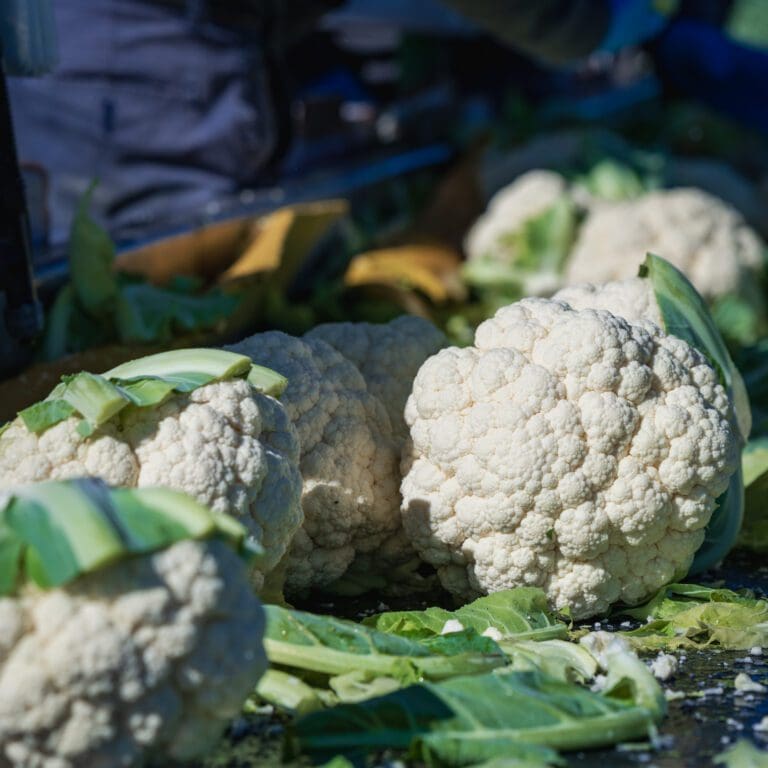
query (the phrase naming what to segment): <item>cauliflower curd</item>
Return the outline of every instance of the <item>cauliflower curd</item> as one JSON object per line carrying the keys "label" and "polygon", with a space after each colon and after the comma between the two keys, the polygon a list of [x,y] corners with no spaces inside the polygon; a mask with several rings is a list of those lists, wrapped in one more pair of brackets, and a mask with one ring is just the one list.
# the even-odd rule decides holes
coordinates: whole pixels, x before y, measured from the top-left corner
{"label": "cauliflower curd", "polygon": [[377,324],[361,322],[329,323],[320,325],[308,332],[304,338],[317,338],[329,344],[357,366],[365,380],[369,391],[381,400],[387,411],[395,437],[400,441],[406,439],[408,431],[404,421],[404,408],[416,374],[424,361],[446,344],[446,336],[430,322],[420,317],[405,315],[385,324]]}
{"label": "cauliflower curd", "polygon": [[404,528],[420,555],[436,567],[444,587],[463,599],[520,585],[541,586],[557,609],[569,607],[577,619],[599,614],[615,602],[638,603],[665,584],[685,574],[704,537],[704,529],[739,462],[739,439],[732,425],[732,405],[713,368],[698,351],[650,323],[632,324],[605,311],[575,310],[563,302],[527,299],[506,307],[478,327],[474,347],[445,349],[425,362],[416,377],[405,415],[411,437],[403,459],[402,508]]}
{"label": "cauliflower curd", "polygon": [[289,382],[281,400],[298,431],[301,449],[300,466],[303,482],[302,505],[305,518],[304,525],[297,532],[288,555],[285,587],[288,592],[302,591],[312,586],[326,586],[341,577],[358,554],[377,551],[384,541],[400,531],[398,453],[387,412],[381,401],[368,391],[362,375],[355,365],[322,340],[314,338],[299,339],[280,332],[272,331],[254,335],[227,349],[247,355],[258,364],[269,366],[287,378]]}
{"label": "cauliflower curd", "polygon": [[763,270],[763,246],[759,238],[736,210],[721,200],[694,187],[651,192],[635,200],[616,202],[599,201],[592,206],[568,260],[565,283],[570,284],[588,282],[599,283],[631,277],[636,273],[636,264],[649,252],[659,254],[685,273],[700,293],[709,300],[728,294],[737,294],[753,299],[755,292],[754,282]]}
{"label": "cauliflower curd", "polygon": [[264,611],[250,587],[243,561],[224,541],[183,541],[150,556],[129,558],[62,587],[45,591],[30,587],[18,597],[0,597],[0,767],[5,768],[101,768],[142,765],[148,757],[186,760],[204,753],[222,733],[268,666],[262,642],[265,625]]}

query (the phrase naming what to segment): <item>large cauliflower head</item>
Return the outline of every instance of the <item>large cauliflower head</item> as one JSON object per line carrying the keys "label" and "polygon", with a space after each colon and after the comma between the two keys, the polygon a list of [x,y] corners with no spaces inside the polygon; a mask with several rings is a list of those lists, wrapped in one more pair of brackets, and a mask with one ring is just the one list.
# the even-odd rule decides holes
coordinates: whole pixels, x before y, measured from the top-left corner
{"label": "large cauliflower head", "polygon": [[302,504],[305,517],[304,525],[296,534],[287,562],[286,591],[293,592],[329,584],[343,575],[357,553],[371,553],[400,529],[398,486],[398,455],[387,412],[380,400],[368,391],[362,375],[355,365],[322,340],[314,338],[299,339],[280,332],[265,332],[247,338],[228,349],[249,356],[256,363],[270,367],[288,379],[288,385],[280,399],[298,430],[301,449],[300,465],[303,482]]}
{"label": "large cauliflower head", "polygon": [[303,519],[300,501],[301,484],[298,435],[284,407],[275,399],[257,392],[243,378],[209,384],[186,394],[176,394],[155,408],[126,408],[86,439],[77,432],[78,418],[74,416],[37,435],[28,431],[19,418],[0,436],[0,489],[23,483],[88,476],[99,477],[110,485],[132,487],[165,486],[188,493],[213,510],[234,515],[264,547],[265,555],[253,575],[255,588],[262,588],[264,576],[281,560]]}
{"label": "large cauliflower head", "polygon": [[653,192],[631,201],[595,203],[581,228],[567,265],[566,283],[594,282],[599,283],[632,277],[636,272],[637,264],[649,252],[659,254],[684,272],[702,295],[709,299],[728,294],[739,294],[748,299],[754,292],[755,276],[762,271],[763,246],[759,238],[735,209],[714,196],[695,188],[678,188]]}
{"label": "large cauliflower head", "polygon": [[715,372],[702,355],[681,340],[665,335],[655,324],[634,325],[605,311],[577,311],[562,302],[528,299],[506,307],[478,328],[474,347],[445,349],[426,362],[417,375],[406,409],[412,444],[404,459],[403,524],[421,557],[436,566],[444,586],[464,599],[520,585],[540,586],[556,608],[569,607],[577,619],[600,613],[617,600],[635,604],[687,570],[704,536],[704,529],[739,460],[739,441],[731,425],[731,404]]}
{"label": "large cauliflower head", "polygon": [[369,391],[381,400],[387,411],[394,435],[401,441],[408,435],[403,413],[415,376],[423,362],[446,344],[446,336],[426,319],[410,315],[403,315],[386,324],[358,323],[330,323],[319,325],[306,334],[304,338],[318,338],[329,344],[358,367],[364,378]]}
{"label": "large cauliflower head", "polygon": [[263,611],[249,584],[243,562],[224,541],[183,541],[151,556],[127,559],[61,588],[43,592],[31,590],[18,598],[0,598],[0,767],[5,768],[107,768],[144,764],[145,757],[187,759],[200,755],[217,740],[228,721],[239,714],[243,702],[268,665],[262,643],[265,621]]}

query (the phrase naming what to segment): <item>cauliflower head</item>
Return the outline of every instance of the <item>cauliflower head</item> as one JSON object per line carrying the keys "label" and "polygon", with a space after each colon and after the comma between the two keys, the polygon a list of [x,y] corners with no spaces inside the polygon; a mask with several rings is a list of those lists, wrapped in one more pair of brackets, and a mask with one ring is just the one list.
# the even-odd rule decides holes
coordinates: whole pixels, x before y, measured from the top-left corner
{"label": "cauliflower head", "polygon": [[420,555],[435,566],[445,587],[464,599],[520,585],[541,586],[555,608],[570,607],[574,617],[583,618],[603,612],[614,602],[638,603],[674,578],[684,575],[704,537],[704,529],[739,462],[739,439],[732,425],[731,403],[713,368],[698,351],[652,324],[634,325],[605,311],[575,310],[559,301],[527,299],[504,308],[478,328],[474,347],[445,349],[425,362],[418,374],[405,413],[412,441],[404,456],[403,525]]}
{"label": "cauliflower head", "polygon": [[[497,267],[515,267],[519,256],[513,237],[526,223],[550,209],[564,197],[569,188],[565,178],[556,172],[547,170],[534,170],[523,174],[498,192],[491,198],[486,212],[479,217],[464,239],[464,250],[467,256],[467,268],[471,275],[484,264],[491,264]],[[527,294],[548,295],[562,284],[561,276],[553,269],[553,265],[542,264],[540,269],[530,269],[516,270]]]}
{"label": "cauliflower head", "polygon": [[127,559],[62,587],[46,591],[28,589],[18,597],[0,599],[0,766],[18,768],[103,768],[144,764],[145,758],[165,756],[180,760],[198,756],[216,741],[268,666],[262,642],[265,625],[264,611],[251,589],[242,559],[223,541],[198,542],[185,540],[153,555]]}
{"label": "cauliflower head", "polygon": [[369,391],[383,403],[387,411],[394,435],[400,441],[404,440],[408,433],[403,414],[407,399],[410,394],[414,378],[423,361],[447,344],[445,335],[428,320],[411,315],[404,315],[384,324],[342,322],[322,324],[309,331],[304,338],[318,338],[329,344],[358,367],[364,378]]}
{"label": "cauliflower head", "polygon": [[86,438],[77,431],[79,419],[73,416],[37,435],[29,431],[18,417],[0,437],[0,490],[24,483],[89,476],[99,477],[110,485],[133,487],[165,486],[188,493],[215,511],[234,515],[262,545],[266,555],[253,575],[254,587],[261,589],[265,575],[281,560],[302,521],[298,434],[280,401],[256,391],[244,379],[235,379],[211,383],[186,394],[175,394],[155,408],[126,408]]}
{"label": "cauliflower head", "polygon": [[566,283],[602,283],[631,277],[635,274],[637,263],[649,252],[659,254],[685,273],[700,293],[709,300],[728,294],[738,294],[749,300],[754,292],[755,277],[762,271],[763,245],[759,238],[735,209],[714,196],[695,188],[679,188],[651,192],[635,200],[595,203],[581,229],[567,264]]}
{"label": "cauliflower head", "polygon": [[299,339],[280,332],[272,331],[254,335],[227,349],[247,355],[257,364],[268,366],[289,379],[281,400],[298,431],[301,449],[300,466],[303,482],[302,505],[305,518],[303,526],[297,532],[287,561],[286,590],[291,593],[329,584],[343,575],[357,554],[375,552],[384,541],[400,530],[398,453],[386,409],[379,399],[369,392],[362,375],[355,365],[329,345],[317,338]]}

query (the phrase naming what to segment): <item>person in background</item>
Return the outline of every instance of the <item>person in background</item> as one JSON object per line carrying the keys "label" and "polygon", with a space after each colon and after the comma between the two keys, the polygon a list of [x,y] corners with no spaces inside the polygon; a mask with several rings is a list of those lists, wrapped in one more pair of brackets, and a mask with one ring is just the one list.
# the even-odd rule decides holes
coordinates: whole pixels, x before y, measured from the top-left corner
{"label": "person in background", "polygon": [[[55,74],[37,79],[15,79],[9,86],[21,160],[42,166],[47,176],[52,240],[65,241],[76,202],[95,177],[100,182],[94,197],[95,209],[112,231],[129,240],[159,226],[191,227],[219,198],[274,182],[279,159],[290,143],[287,96],[277,73],[287,57],[301,57],[320,69],[322,61],[311,44],[301,48],[303,38],[329,10],[338,19],[387,15],[404,19],[438,19],[452,14],[450,26],[470,34],[484,29],[510,46],[554,66],[565,66],[598,50],[611,51],[654,38],[663,68],[678,88],[695,92],[724,108],[761,123],[768,101],[748,107],[748,68],[756,66],[755,56],[718,38],[717,59],[708,59],[716,29],[703,22],[706,33],[685,31],[669,21],[679,3],[659,0],[516,0],[389,0],[291,0],[56,0],[60,64]],[[701,67],[709,79],[696,79]]]}

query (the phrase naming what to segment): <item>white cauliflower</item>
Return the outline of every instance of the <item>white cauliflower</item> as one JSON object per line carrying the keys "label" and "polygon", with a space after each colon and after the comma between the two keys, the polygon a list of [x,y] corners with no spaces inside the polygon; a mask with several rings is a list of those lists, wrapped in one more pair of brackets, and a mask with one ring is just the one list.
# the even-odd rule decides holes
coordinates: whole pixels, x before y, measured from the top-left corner
{"label": "white cauliflower", "polygon": [[255,391],[244,378],[214,382],[186,394],[174,394],[156,408],[125,408],[87,438],[78,433],[79,417],[73,416],[38,434],[33,434],[18,417],[0,437],[0,489],[23,483],[88,476],[99,477],[111,485],[131,487],[165,486],[188,493],[215,511],[228,513],[238,518],[265,549],[265,556],[253,575],[255,588],[261,589],[265,575],[281,560],[303,519],[300,502],[299,444],[296,430],[280,401]]}
{"label": "white cauliflower", "polygon": [[755,294],[756,277],[762,272],[763,244],[735,209],[712,195],[695,188],[679,188],[652,192],[635,200],[616,202],[595,202],[581,228],[567,264],[566,284],[589,282],[600,283],[631,277],[636,274],[637,265],[649,251],[660,255],[684,272],[702,295],[709,300],[728,294],[738,294],[748,299]]}
{"label": "white cauliflower", "polygon": [[387,412],[380,400],[368,391],[362,374],[350,361],[320,339],[299,339],[280,332],[267,332],[254,335],[228,348],[277,371],[290,381],[280,399],[298,430],[301,449],[300,466],[303,483],[302,503],[305,519],[303,527],[297,532],[287,560],[286,589],[290,592],[302,591],[312,586],[326,586],[342,576],[358,553],[377,553],[384,541],[400,532],[398,455]]}
{"label": "white cauliflower", "polygon": [[403,315],[386,324],[358,323],[330,323],[319,325],[307,333],[304,338],[318,338],[329,344],[357,366],[364,378],[369,391],[381,400],[387,410],[394,435],[400,440],[404,440],[408,432],[404,419],[403,413],[416,373],[424,361],[447,343],[443,333],[427,320],[411,315]]}
{"label": "white cauliflower", "polygon": [[632,604],[644,600],[664,584],[685,574],[704,537],[704,530],[739,461],[739,439],[731,424],[731,403],[714,370],[699,352],[650,323],[635,326],[607,312],[573,310],[562,302],[527,299],[504,308],[478,328],[474,347],[445,349],[425,362],[417,376],[405,412],[412,443],[404,458],[403,517],[405,529],[422,558],[434,565],[447,589],[464,599],[520,585],[541,586],[557,609],[569,606],[576,619],[598,614],[619,600]]}
{"label": "white cauliflower", "polygon": [[203,753],[222,733],[268,665],[262,643],[265,621],[262,607],[250,588],[244,563],[225,541],[204,542],[185,540],[152,555],[127,559],[59,588],[46,591],[28,587],[19,597],[0,597],[0,766],[11,768],[106,768],[143,765],[147,758],[189,759]]}

